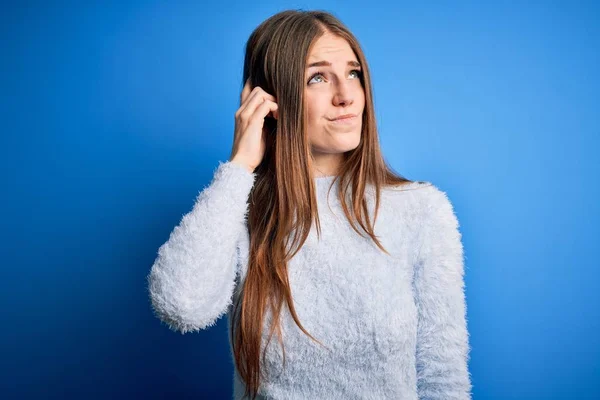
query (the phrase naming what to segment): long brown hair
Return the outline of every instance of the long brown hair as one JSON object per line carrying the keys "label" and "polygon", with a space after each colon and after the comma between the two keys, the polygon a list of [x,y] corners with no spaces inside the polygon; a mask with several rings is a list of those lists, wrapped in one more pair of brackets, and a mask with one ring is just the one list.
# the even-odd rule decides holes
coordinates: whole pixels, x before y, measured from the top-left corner
{"label": "long brown hair", "polygon": [[[265,135],[266,147],[263,161],[255,168],[256,179],[250,194],[247,224],[250,240],[247,274],[233,312],[235,322],[231,327],[231,340],[236,365],[246,385],[246,394],[256,398],[261,378],[260,354],[264,314],[268,307],[273,316],[267,344],[275,331],[282,347],[285,367],[285,350],[281,336],[280,315],[284,301],[297,326],[313,340],[323,345],[305,330],[299,320],[294,307],[287,271],[287,263],[300,249],[306,240],[314,220],[320,237],[320,228],[310,146],[305,129],[307,125],[304,98],[305,65],[312,46],[326,31],[348,41],[362,67],[361,82],[365,95],[361,139],[357,148],[344,154],[344,159],[336,178],[340,184],[337,191],[345,214],[354,230],[363,237],[357,225],[387,254],[373,230],[379,207],[381,186],[399,186],[412,181],[394,173],[384,161],[379,146],[369,70],[364,54],[352,33],[332,14],[322,11],[287,10],[276,14],[261,23],[252,33],[246,43],[242,85],[249,79],[252,87],[258,86],[274,96],[278,105],[278,119],[265,118]],[[365,196],[365,188],[369,182],[375,189],[375,216],[371,223]],[[351,206],[347,205],[346,193],[351,186]],[[292,247],[287,247],[293,232]]]}

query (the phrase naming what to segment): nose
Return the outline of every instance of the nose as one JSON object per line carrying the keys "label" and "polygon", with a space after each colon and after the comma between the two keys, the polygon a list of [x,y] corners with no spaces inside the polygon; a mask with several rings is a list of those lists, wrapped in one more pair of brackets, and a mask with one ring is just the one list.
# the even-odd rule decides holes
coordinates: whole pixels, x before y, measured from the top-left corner
{"label": "nose", "polygon": [[353,95],[350,86],[353,83],[349,82],[344,82],[343,81],[335,85],[335,92],[333,98],[333,104],[337,106],[343,106],[345,107],[351,105],[353,102]]}

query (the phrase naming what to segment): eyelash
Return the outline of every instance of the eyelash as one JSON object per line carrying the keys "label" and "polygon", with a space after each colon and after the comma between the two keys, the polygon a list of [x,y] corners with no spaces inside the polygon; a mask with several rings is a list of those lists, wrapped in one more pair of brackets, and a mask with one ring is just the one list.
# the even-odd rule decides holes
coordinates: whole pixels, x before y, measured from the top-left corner
{"label": "eyelash", "polygon": [[[320,75],[324,76],[324,73],[320,71],[318,71],[313,74],[312,74],[308,80],[307,84],[309,84],[312,79],[317,76]],[[362,75],[362,71],[358,69],[354,69],[349,72],[355,72],[357,73],[357,77],[360,79]]]}

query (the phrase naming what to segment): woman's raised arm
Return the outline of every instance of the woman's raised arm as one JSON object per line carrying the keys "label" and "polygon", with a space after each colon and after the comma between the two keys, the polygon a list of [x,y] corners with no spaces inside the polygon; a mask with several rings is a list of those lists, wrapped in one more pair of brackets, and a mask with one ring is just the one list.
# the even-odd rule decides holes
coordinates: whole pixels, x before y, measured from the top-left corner
{"label": "woman's raised arm", "polygon": [[248,208],[248,198],[255,179],[255,174],[250,172],[244,165],[231,161],[220,163],[215,173],[213,180],[198,196],[192,210],[183,216],[179,225],[174,228],[169,238],[158,250],[158,255],[147,278],[150,298],[155,315],[168,325],[170,329],[183,333],[200,330],[214,325],[219,318],[225,314],[231,302],[238,267],[237,250],[237,243],[242,234],[246,234],[245,222]]}

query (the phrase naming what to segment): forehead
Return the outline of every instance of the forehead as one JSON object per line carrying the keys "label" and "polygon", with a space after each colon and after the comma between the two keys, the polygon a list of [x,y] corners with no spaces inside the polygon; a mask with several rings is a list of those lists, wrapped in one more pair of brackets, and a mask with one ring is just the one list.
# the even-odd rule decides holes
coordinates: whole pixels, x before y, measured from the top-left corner
{"label": "forehead", "polygon": [[341,37],[333,35],[329,33],[325,33],[316,41],[309,54],[308,59],[309,63],[326,59],[328,61],[333,62],[338,58],[345,63],[347,61],[356,60],[355,54],[347,41]]}

